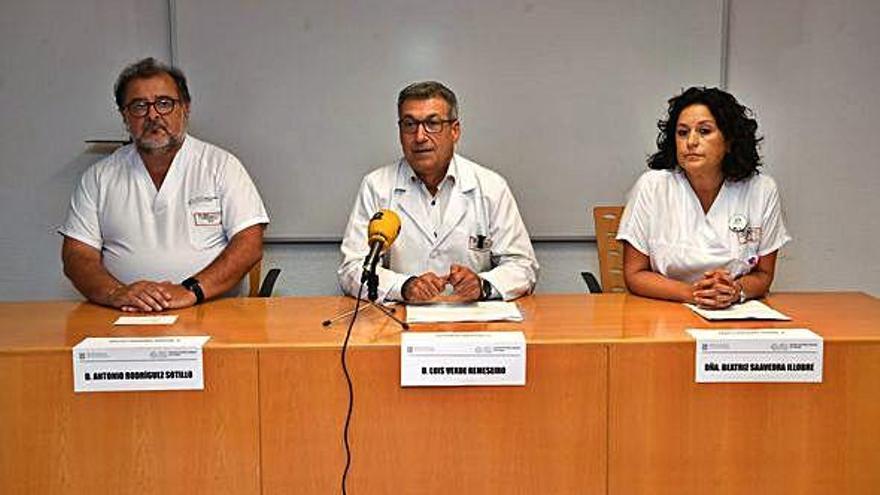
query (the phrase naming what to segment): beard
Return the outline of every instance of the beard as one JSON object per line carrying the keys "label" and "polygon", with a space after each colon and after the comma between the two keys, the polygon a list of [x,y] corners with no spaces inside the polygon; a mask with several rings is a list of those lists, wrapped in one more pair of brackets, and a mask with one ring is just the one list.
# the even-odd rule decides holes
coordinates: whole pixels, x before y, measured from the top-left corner
{"label": "beard", "polygon": [[146,122],[140,134],[136,136],[132,133],[130,133],[137,148],[141,152],[147,154],[164,154],[176,151],[182,145],[186,130],[185,122],[182,127],[180,133],[176,135],[171,133],[159,120]]}

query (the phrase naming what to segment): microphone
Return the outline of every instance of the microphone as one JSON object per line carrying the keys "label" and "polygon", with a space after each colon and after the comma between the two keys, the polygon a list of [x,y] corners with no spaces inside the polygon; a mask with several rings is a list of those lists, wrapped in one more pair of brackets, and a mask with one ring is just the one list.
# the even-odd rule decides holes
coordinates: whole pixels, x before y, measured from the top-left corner
{"label": "microphone", "polygon": [[368,242],[370,249],[368,256],[365,259],[363,267],[364,271],[364,278],[366,278],[368,273],[375,273],[382,252],[386,251],[395,240],[399,233],[401,225],[400,219],[398,215],[392,211],[387,209],[382,209],[373,215],[368,225]]}

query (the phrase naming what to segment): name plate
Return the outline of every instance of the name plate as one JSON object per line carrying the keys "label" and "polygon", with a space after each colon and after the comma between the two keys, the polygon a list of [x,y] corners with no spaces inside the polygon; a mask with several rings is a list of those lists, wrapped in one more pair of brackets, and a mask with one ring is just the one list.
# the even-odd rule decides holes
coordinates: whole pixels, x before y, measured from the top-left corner
{"label": "name plate", "polygon": [[74,382],[74,392],[141,391],[174,390],[204,390],[202,349],[209,336],[196,336],[174,337],[158,337],[86,338],[72,349]]}
{"label": "name plate", "polygon": [[798,382],[821,383],[824,352],[823,338],[808,329],[712,330],[688,329],[688,333],[696,340],[696,365],[695,382],[700,383],[758,382]]}
{"label": "name plate", "polygon": [[401,386],[521,386],[526,384],[526,344],[523,332],[406,332],[401,335]]}

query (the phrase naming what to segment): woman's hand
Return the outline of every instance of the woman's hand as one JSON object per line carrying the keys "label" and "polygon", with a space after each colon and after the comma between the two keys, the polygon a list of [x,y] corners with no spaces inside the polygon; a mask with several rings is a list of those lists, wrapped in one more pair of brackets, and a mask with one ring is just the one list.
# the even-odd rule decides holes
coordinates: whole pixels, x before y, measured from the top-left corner
{"label": "woman's hand", "polygon": [[734,280],[726,270],[719,269],[704,273],[703,279],[699,280],[693,284],[693,297],[696,304],[701,307],[711,309],[722,309],[730,306],[738,301],[741,287],[738,281]]}

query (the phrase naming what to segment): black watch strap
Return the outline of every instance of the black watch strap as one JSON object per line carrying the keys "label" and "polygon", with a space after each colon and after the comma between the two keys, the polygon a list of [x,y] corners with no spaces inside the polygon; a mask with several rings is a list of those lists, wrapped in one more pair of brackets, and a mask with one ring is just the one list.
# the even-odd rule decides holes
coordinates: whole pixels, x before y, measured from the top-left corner
{"label": "black watch strap", "polygon": [[196,298],[196,304],[202,303],[205,299],[204,293],[197,279],[190,277],[181,283],[181,285],[195,294]]}
{"label": "black watch strap", "polygon": [[490,299],[492,295],[492,286],[490,282],[486,279],[482,279],[481,286],[481,295],[480,300],[486,301]]}

